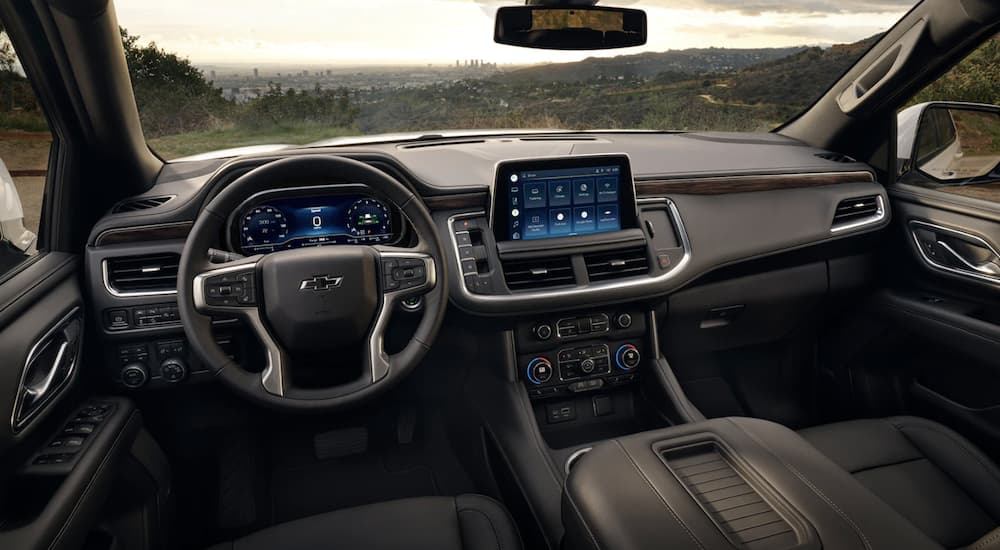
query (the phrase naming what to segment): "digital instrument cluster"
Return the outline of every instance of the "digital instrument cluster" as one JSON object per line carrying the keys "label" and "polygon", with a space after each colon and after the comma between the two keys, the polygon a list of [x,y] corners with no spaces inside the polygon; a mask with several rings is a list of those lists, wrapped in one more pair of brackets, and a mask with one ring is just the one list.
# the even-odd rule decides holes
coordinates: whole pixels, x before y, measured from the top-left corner
{"label": "digital instrument cluster", "polygon": [[393,211],[387,203],[363,194],[334,194],[315,196],[277,196],[265,199],[241,211],[235,219],[233,231],[241,252],[249,255],[302,247],[344,244],[357,244],[366,245],[392,242],[397,234],[395,228],[398,222]]}

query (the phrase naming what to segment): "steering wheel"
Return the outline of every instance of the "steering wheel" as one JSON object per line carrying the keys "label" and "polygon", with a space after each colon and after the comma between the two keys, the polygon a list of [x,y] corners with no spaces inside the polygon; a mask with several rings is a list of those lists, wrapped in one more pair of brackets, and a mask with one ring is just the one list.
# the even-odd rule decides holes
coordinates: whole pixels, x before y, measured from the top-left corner
{"label": "steering wheel", "polygon": [[[260,166],[230,183],[200,212],[188,237],[180,259],[178,278],[179,314],[191,348],[217,377],[236,391],[260,403],[282,409],[324,411],[354,405],[376,396],[404,377],[423,358],[437,334],[447,306],[447,284],[442,243],[431,216],[421,199],[397,180],[364,163],[340,156],[314,156],[290,157]],[[207,253],[224,232],[227,219],[245,199],[257,193],[291,184],[300,187],[328,185],[332,182],[362,183],[397,206],[409,221],[419,242],[415,247],[335,245],[284,250],[213,265]],[[260,374],[247,371],[225,354],[212,336],[211,315],[234,315],[242,318],[266,349],[265,368]],[[362,374],[352,381],[324,388],[296,387],[292,375],[292,356],[321,362],[320,368],[340,369],[346,361],[336,350],[364,343]],[[424,314],[412,338],[400,352],[388,356],[383,343],[390,316],[400,302],[415,296],[424,296]]]}

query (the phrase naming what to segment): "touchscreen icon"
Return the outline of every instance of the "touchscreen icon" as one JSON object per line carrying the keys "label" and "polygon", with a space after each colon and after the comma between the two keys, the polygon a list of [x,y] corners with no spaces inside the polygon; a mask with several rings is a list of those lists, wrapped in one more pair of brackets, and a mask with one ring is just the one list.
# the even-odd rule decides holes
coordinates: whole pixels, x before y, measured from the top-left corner
{"label": "touchscreen icon", "polygon": [[512,174],[510,177],[510,181],[515,184],[518,180],[519,179],[517,175],[516,174]]}
{"label": "touchscreen icon", "polygon": [[518,217],[519,215],[519,210],[515,208],[516,209],[512,209],[511,213],[512,217]]}

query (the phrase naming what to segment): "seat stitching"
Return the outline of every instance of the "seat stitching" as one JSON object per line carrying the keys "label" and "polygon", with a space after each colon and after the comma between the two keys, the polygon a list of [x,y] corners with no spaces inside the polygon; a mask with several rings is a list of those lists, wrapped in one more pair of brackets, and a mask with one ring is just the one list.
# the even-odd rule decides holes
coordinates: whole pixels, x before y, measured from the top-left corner
{"label": "seat stitching", "polygon": [[976,550],[985,548],[992,543],[1000,539],[1000,531],[998,531],[986,538],[979,541],[973,546],[971,550]]}
{"label": "seat stitching", "polygon": [[784,458],[774,451],[760,439],[751,433],[742,426],[731,419],[727,418],[728,421],[766,450],[812,490],[816,494],[833,509],[843,519],[847,522],[861,539],[864,545],[869,550],[873,550],[868,538],[856,523],[835,503],[808,479],[805,475],[800,472],[793,466],[784,460]]}
{"label": "seat stitching", "polygon": [[633,458],[624,447],[619,440],[615,440],[615,442],[625,455],[635,470],[653,493],[658,497],[660,501],[674,519],[700,549],[705,550],[700,541],[688,527],[680,519],[664,498],[655,488],[636,463]]}
{"label": "seat stitching", "polygon": [[[961,438],[957,438],[946,430],[942,430],[930,423],[919,422],[911,425],[910,428],[922,428],[945,437],[955,444],[962,448],[972,459],[976,461],[985,472],[995,481],[1000,482],[1000,477],[984,463],[976,453]],[[894,427],[905,437],[905,426],[903,422],[898,419],[889,419],[890,424]],[[907,440],[919,448],[919,446],[907,436]]]}
{"label": "seat stitching", "polygon": [[[457,509],[459,516],[464,512],[473,512],[482,515],[486,520],[490,527],[499,550],[503,550],[502,542],[497,529],[491,519],[487,514],[480,510],[472,508],[466,509]],[[461,531],[461,522],[459,522],[460,529]],[[456,502],[456,508],[457,506],[457,500]]]}

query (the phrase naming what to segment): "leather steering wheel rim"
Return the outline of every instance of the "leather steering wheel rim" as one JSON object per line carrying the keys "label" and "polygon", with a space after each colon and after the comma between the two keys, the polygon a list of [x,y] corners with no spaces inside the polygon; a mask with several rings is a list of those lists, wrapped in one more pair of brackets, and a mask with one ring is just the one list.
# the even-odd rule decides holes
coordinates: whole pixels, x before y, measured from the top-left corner
{"label": "leather steering wheel rim", "polygon": [[[443,320],[448,300],[444,249],[432,217],[421,199],[398,180],[367,164],[344,157],[329,155],[310,155],[285,158],[262,165],[231,182],[202,209],[185,243],[178,268],[178,302],[181,321],[191,349],[222,382],[255,402],[278,409],[304,411],[327,411],[354,406],[367,401],[398,383],[422,360],[436,336]],[[366,185],[373,195],[387,199],[400,210],[417,236],[418,246],[411,249],[381,246],[334,245],[312,249],[312,254],[335,254],[337,248],[346,253],[346,247],[367,249],[377,256],[379,297],[378,316],[369,329],[364,369],[360,380],[324,389],[297,389],[287,384],[287,372],[275,372],[259,374],[244,370],[224,353],[213,337],[210,312],[233,313],[242,317],[265,345],[270,370],[277,361],[279,370],[290,368],[286,360],[272,355],[283,353],[265,322],[260,292],[255,307],[230,308],[234,311],[216,311],[205,305],[204,278],[220,272],[256,273],[256,285],[262,285],[259,264],[264,256],[257,256],[225,264],[210,264],[206,251],[219,241],[230,214],[247,199],[257,193],[293,184],[296,188],[332,185],[337,183]],[[389,316],[401,300],[414,295],[422,295],[425,303],[423,315],[410,342],[398,353],[387,356],[381,346]],[[410,291],[390,291],[383,289],[383,267],[387,258],[421,258],[427,263],[426,284]]]}

